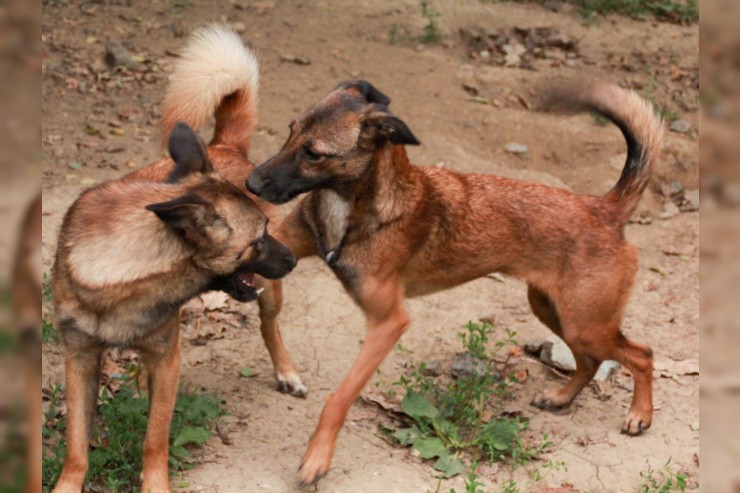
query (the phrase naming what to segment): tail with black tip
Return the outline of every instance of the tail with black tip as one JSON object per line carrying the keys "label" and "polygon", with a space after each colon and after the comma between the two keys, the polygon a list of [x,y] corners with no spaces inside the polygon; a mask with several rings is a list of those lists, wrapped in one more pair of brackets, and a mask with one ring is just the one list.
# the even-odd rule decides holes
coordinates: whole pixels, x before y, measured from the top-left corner
{"label": "tail with black tip", "polygon": [[197,131],[214,114],[216,123],[212,144],[225,144],[239,149],[246,155],[249,149],[252,135],[257,125],[257,109],[259,70],[258,62],[250,50],[246,48],[238,34],[228,27],[216,23],[195,32],[183,50],[176,66],[166,93],[162,118],[163,140],[166,144],[173,129],[177,122],[184,122]]}
{"label": "tail with black tip", "polygon": [[602,115],[619,127],[627,142],[627,159],[618,182],[604,197],[605,200],[616,204],[617,219],[622,226],[626,224],[636,207],[652,175],[652,169],[660,153],[663,135],[663,123],[650,104],[633,91],[626,90],[613,85],[598,83],[587,86],[572,84],[547,91],[543,101],[545,109],[572,111],[594,111]]}

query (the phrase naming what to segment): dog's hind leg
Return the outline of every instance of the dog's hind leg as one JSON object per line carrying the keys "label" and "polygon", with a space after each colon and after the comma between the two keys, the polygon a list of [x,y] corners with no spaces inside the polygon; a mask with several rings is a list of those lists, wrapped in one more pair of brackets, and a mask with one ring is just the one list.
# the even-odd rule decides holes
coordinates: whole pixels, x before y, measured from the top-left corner
{"label": "dog's hind leg", "polygon": [[651,426],[653,409],[652,396],[653,353],[651,349],[647,346],[636,343],[626,338],[620,331],[617,337],[617,341],[611,357],[629,370],[635,380],[635,384],[632,402],[621,429],[622,433],[634,436],[640,434]]}
{"label": "dog's hind leg", "polygon": [[280,333],[278,317],[282,306],[282,285],[280,280],[271,281],[257,276],[257,285],[265,288],[258,299],[260,319],[261,323],[260,328],[263,339],[272,360],[278,385],[278,390],[299,397],[307,397],[308,388],[303,384],[299,375],[284,344]]}
{"label": "dog's hind leg", "polygon": [[[571,404],[580,391],[589,383],[597,371],[601,361],[576,350],[569,344],[571,350],[576,361],[576,371],[569,381],[561,387],[538,394],[530,404],[539,408],[551,410],[564,408]],[[563,338],[563,330],[555,303],[547,294],[531,285],[528,285],[528,298],[533,312],[537,318],[557,335]]]}
{"label": "dog's hind leg", "polygon": [[61,475],[53,491],[55,493],[68,493],[81,491],[88,468],[88,452],[89,442],[92,436],[96,409],[103,347],[94,339],[81,330],[74,318],[60,317],[58,323],[65,347],[66,394],[68,410],[66,439],[67,437],[67,453]]}
{"label": "dog's hind leg", "polygon": [[175,316],[137,346],[141,353],[142,361],[148,371],[149,407],[149,415],[143,454],[142,492],[161,493],[170,492],[168,477],[168,463],[169,433],[178,387],[180,364],[179,331],[179,317]]}

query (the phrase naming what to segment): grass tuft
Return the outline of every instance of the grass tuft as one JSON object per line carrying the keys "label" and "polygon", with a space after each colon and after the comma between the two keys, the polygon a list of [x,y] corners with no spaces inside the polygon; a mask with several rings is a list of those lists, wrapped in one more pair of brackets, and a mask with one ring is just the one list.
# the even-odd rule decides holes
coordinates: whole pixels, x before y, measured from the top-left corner
{"label": "grass tuft", "polygon": [[[141,467],[149,403],[147,398],[137,392],[133,378],[128,376],[114,396],[106,388],[102,391],[98,406],[99,421],[96,425],[96,434],[89,453],[89,468],[86,484],[87,488],[94,491],[137,492]],[[197,463],[191,454],[193,448],[201,445],[212,436],[211,429],[225,412],[219,399],[209,395],[199,395],[179,392],[170,433],[170,473],[191,469]],[[66,422],[60,414],[61,385],[52,388],[50,406],[45,416],[42,430],[44,443],[49,445],[43,459],[43,492],[50,492],[61,472],[65,453],[65,438]]]}

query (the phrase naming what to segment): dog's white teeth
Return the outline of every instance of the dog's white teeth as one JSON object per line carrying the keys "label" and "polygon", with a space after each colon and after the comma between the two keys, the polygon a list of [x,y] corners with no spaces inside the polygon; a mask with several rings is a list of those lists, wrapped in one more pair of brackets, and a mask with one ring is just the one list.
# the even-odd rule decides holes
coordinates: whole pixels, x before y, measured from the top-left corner
{"label": "dog's white teeth", "polygon": [[265,289],[264,287],[260,287],[260,288],[256,290],[256,294],[259,296]]}

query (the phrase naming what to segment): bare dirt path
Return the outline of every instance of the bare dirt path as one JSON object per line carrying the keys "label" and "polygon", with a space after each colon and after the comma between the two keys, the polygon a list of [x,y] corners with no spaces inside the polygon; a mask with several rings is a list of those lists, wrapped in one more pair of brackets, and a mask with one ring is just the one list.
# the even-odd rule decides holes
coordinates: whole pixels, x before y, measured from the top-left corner
{"label": "bare dirt path", "polygon": [[[525,108],[537,84],[557,76],[597,77],[637,88],[665,109],[668,117],[690,123],[688,133],[669,132],[655,181],[637,213],[649,224],[630,224],[626,235],[639,247],[641,268],[624,325],[625,333],[653,347],[656,355],[655,414],[653,428],[639,439],[619,435],[619,424],[629,404],[632,380],[621,372],[611,381],[585,389],[569,413],[557,416],[526,405],[541,386],[560,384],[544,366],[523,357],[516,364],[529,370],[529,378],[517,388],[512,406],[530,419],[533,434],[547,433],[555,445],[546,458],[566,462],[569,470],[551,475],[543,482],[555,491],[636,492],[642,471],[663,465],[669,458],[695,482],[698,474],[698,376],[673,371],[675,361],[698,361],[698,212],[675,212],[660,187],[676,179],[688,190],[698,188],[696,125],[697,91],[692,79],[698,57],[698,27],[610,17],[590,25],[564,5],[556,13],[528,3],[435,2],[443,35],[441,44],[420,45],[410,39],[426,25],[417,2],[247,2],[177,2],[154,0],[147,2],[114,1],[82,4],[49,1],[45,8],[43,32],[44,52],[44,266],[49,271],[57,229],[67,205],[88,185],[121,175],[159,156],[156,122],[168,70],[187,33],[209,20],[232,21],[253,46],[261,62],[261,123],[255,138],[253,158],[262,161],[283,144],[289,120],[343,79],[362,77],[393,98],[392,109],[407,122],[424,145],[409,150],[413,162],[533,180],[586,193],[603,193],[614,183],[625,158],[624,142],[616,129],[599,125],[589,116],[563,118],[533,113]],[[182,384],[224,397],[231,415],[225,419],[231,446],[214,437],[205,445],[202,464],[172,482],[185,492],[295,491],[295,472],[327,394],[337,386],[358,351],[365,332],[362,317],[329,270],[320,261],[308,259],[286,279],[283,335],[311,393],[305,401],[274,392],[269,360],[256,327],[256,305],[245,306],[247,325],[229,329],[203,346],[184,342]],[[525,287],[519,281],[484,278],[455,289],[408,302],[413,324],[403,341],[415,360],[439,359],[446,370],[460,348],[457,333],[465,322],[491,316],[499,327],[517,330],[520,342],[548,335],[528,310]],[[390,446],[375,429],[382,418],[374,407],[356,404],[340,437],[331,472],[317,487],[322,492],[423,492],[438,487],[433,469],[406,450]],[[531,61],[531,68],[505,67],[472,59],[475,29],[507,31],[515,28],[553,27],[578,46],[572,59],[555,49]],[[372,384],[384,389],[402,373],[409,355],[393,352]],[[61,382],[63,374],[58,346],[44,347],[44,385]],[[133,56],[131,68],[112,71],[105,64],[106,44],[122,45]],[[525,485],[524,471],[503,467],[485,479],[489,491],[497,491],[511,475]],[[514,141],[528,146],[526,155],[508,153],[503,146]],[[443,481],[440,491],[462,488],[462,478]],[[223,323],[209,314],[195,313],[205,325]],[[238,376],[243,365],[259,373],[249,380]]]}

